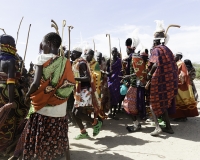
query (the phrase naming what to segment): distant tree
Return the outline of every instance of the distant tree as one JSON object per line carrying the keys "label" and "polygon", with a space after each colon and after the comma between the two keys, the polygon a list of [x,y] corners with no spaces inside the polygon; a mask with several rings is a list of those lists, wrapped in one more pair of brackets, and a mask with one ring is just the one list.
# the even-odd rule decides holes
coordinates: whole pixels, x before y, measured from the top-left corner
{"label": "distant tree", "polygon": [[200,79],[200,64],[194,63],[193,64],[193,65],[196,71],[196,79]]}

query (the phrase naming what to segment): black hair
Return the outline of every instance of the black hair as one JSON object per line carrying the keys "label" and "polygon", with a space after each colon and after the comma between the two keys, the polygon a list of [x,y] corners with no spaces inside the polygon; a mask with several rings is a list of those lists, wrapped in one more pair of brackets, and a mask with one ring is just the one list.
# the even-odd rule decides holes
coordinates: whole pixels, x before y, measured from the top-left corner
{"label": "black hair", "polygon": [[129,38],[125,41],[125,46],[131,46],[132,44],[132,40],[133,39]]}
{"label": "black hair", "polygon": [[89,49],[87,53],[88,54],[95,56],[94,55],[94,51],[90,49]]}
{"label": "black hair", "polygon": [[118,49],[115,47],[113,47],[111,51],[113,52],[115,52],[113,51],[118,52]]}
{"label": "black hair", "polygon": [[189,59],[185,59],[184,62],[187,67],[193,68],[193,66],[190,60]]}
{"label": "black hair", "polygon": [[51,32],[47,34],[44,36],[44,41],[47,42],[49,41],[51,44],[52,42],[52,44],[55,48],[59,48],[61,44],[62,41],[60,36],[56,33],[55,32]]}

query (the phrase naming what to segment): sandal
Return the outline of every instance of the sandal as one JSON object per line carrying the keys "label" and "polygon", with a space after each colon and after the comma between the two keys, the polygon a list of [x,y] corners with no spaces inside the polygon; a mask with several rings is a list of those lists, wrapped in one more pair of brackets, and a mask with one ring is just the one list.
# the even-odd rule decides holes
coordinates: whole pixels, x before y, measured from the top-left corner
{"label": "sandal", "polygon": [[99,122],[94,126],[93,127],[93,136],[97,136],[99,133],[102,126],[102,122],[101,121],[97,121]]}
{"label": "sandal", "polygon": [[156,128],[154,131],[149,134],[152,136],[157,136],[163,131],[161,129],[157,130]]}
{"label": "sandal", "polygon": [[82,134],[82,133],[78,135],[74,138],[75,140],[86,139],[90,138],[90,137],[87,132],[85,133]]}
{"label": "sandal", "polygon": [[128,132],[132,133],[133,132],[139,131],[141,128],[141,124],[137,124],[139,125],[136,127],[132,126],[128,126],[125,128],[129,131]]}
{"label": "sandal", "polygon": [[162,131],[170,134],[174,134],[174,131],[170,128],[171,129],[166,128],[162,128]]}

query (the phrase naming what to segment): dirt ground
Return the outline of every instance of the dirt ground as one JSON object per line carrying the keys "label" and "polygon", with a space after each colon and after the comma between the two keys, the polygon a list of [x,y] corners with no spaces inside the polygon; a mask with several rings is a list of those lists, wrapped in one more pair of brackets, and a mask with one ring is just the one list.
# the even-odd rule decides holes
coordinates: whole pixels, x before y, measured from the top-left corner
{"label": "dirt ground", "polygon": [[[100,133],[96,138],[92,137],[92,128],[88,128],[87,130],[91,138],[82,140],[74,140],[73,138],[79,133],[79,129],[75,127],[69,127],[69,134],[70,148],[71,160],[200,160],[200,116],[193,118],[188,118],[188,122],[177,122],[171,121],[173,129],[175,134],[171,135],[166,133],[162,133],[159,137],[152,137],[149,133],[155,129],[148,123],[142,123],[142,127],[141,131],[134,133],[128,133],[126,129],[126,125],[132,123],[131,119],[124,113],[119,113],[120,120],[113,120],[111,119],[105,120],[102,129]],[[195,81],[196,87],[200,96],[200,81]],[[200,102],[198,105],[198,109],[200,112]]]}

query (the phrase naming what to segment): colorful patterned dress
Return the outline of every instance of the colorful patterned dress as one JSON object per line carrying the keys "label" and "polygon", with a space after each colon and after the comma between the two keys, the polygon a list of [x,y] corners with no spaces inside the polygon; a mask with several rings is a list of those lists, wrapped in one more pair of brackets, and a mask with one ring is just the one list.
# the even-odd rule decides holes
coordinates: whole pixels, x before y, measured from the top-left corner
{"label": "colorful patterned dress", "polygon": [[140,118],[144,118],[146,115],[145,94],[145,90],[144,86],[146,83],[146,64],[141,57],[137,53],[133,53],[132,56],[131,64],[130,69],[130,74],[136,73],[134,74],[136,75],[131,76],[130,82],[131,86],[130,86],[126,96],[123,103],[125,111],[129,114],[133,115],[135,116],[139,114],[142,117]]}
{"label": "colorful patterned dress", "polygon": [[[15,148],[17,142],[23,130],[23,128],[24,127],[20,128],[20,124],[23,123],[25,117],[27,116],[29,108],[24,103],[22,95],[21,97],[16,86],[15,91],[14,101],[17,105],[18,106],[14,109],[10,109],[3,113],[3,116],[0,117],[0,155],[7,155],[11,153]],[[8,85],[6,84],[7,76],[5,73],[0,73],[0,108],[2,107],[9,102],[8,91]]]}
{"label": "colorful patterned dress", "polygon": [[[88,108],[88,106],[90,111],[92,106],[92,110],[94,110],[95,115],[98,115],[100,112],[100,108],[101,104],[98,93],[97,92],[95,83],[93,78],[91,78],[91,80],[89,83],[89,89],[88,86],[83,86],[81,82],[80,81],[76,81],[76,86],[74,92],[75,103],[75,107],[83,107]],[[85,60],[81,57],[77,59],[73,62],[72,70],[73,68],[73,73],[75,78],[80,78],[80,74],[79,69],[81,63],[84,63],[87,67],[87,69],[90,75],[90,77],[93,77],[92,70],[91,72],[90,67],[86,60]]]}
{"label": "colorful patterned dress", "polygon": [[174,56],[170,49],[166,46],[162,45],[158,45],[151,50],[151,55],[149,61],[149,70],[155,62],[157,65],[157,67],[155,71],[152,76],[150,90],[150,104],[156,116],[159,116],[163,114],[166,110],[170,108],[174,110],[170,112],[174,112],[175,108],[175,106],[174,99],[177,93],[178,85],[178,78],[177,74],[178,72],[176,63],[174,59]]}
{"label": "colorful patterned dress", "polygon": [[177,62],[178,70],[179,81],[178,86],[178,93],[176,96],[176,113],[171,115],[170,116],[174,118],[181,118],[190,117],[194,117],[199,115],[197,107],[197,102],[196,102],[192,88],[192,86],[187,68],[186,67],[185,63],[180,60]]}

